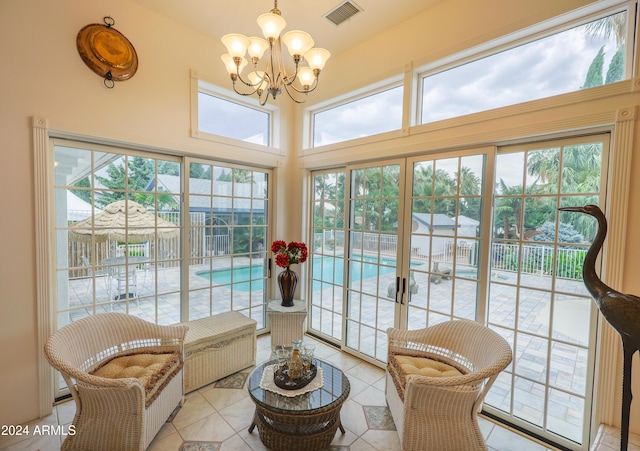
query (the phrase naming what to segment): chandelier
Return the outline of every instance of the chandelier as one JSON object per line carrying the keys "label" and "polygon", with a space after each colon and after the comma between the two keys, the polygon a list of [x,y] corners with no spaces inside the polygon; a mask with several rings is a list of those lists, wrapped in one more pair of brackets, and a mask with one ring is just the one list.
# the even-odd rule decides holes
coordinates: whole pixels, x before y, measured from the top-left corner
{"label": "chandelier", "polygon": [[[228,52],[221,57],[231,78],[234,91],[243,96],[257,95],[260,105],[264,105],[270,94],[274,99],[284,90],[295,103],[304,103],[308,93],[316,89],[319,75],[331,53],[324,48],[313,48],[314,41],[308,33],[298,30],[289,31],[280,36],[281,31],[287,26],[277,7],[277,0],[274,0],[274,8],[269,12],[259,16],[257,21],[266,40],[258,37],[249,37],[234,33],[224,35],[221,40]],[[295,70],[292,75],[286,72],[282,50],[282,43],[284,43],[295,64]],[[248,62],[244,56],[248,53],[254,69],[243,78],[242,72]],[[259,62],[268,48],[269,51],[263,71],[258,69]],[[237,81],[246,87],[238,91]],[[303,66],[304,61],[307,65]]]}

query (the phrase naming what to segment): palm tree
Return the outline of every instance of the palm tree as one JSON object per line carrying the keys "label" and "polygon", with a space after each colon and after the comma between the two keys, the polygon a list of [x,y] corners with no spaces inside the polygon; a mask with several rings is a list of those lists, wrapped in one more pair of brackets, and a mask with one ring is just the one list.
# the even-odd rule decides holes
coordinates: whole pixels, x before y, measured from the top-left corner
{"label": "palm tree", "polygon": [[480,194],[480,179],[470,168],[462,166],[460,170],[456,175],[459,185],[460,191],[460,196],[471,196]]}
{"label": "palm tree", "polygon": [[[324,237],[325,232],[329,232],[331,236],[335,236],[331,229],[341,229],[344,225],[345,193],[345,171],[335,171],[314,176],[314,233]],[[316,242],[314,239],[314,246],[322,245],[322,241]]]}
{"label": "palm tree", "polygon": [[501,196],[496,199],[494,214],[495,216],[495,223],[498,224],[502,221],[504,230],[503,235],[505,239],[519,239],[522,228],[522,186],[507,186],[503,179],[499,181]]}
{"label": "palm tree", "polygon": [[459,209],[459,214],[467,216],[480,221],[479,213],[481,198],[472,196],[480,196],[481,183],[480,179],[469,167],[461,167],[460,173],[456,175],[459,185],[460,200]]}
{"label": "palm tree", "polygon": [[619,48],[625,44],[627,25],[627,15],[624,11],[586,24],[585,27],[586,33],[592,36],[602,36],[607,38],[611,36],[615,36],[617,48]]}
{"label": "palm tree", "polygon": [[[532,151],[527,154],[527,172],[538,179],[528,188],[532,193],[541,194],[594,193],[599,192],[601,166],[602,162],[602,145],[590,143],[586,144]],[[589,216],[581,215],[574,219],[572,224],[577,231],[585,237],[592,236],[595,231],[595,223]],[[584,202],[588,203],[598,202],[589,196]],[[560,177],[560,184],[557,182]]]}
{"label": "palm tree", "polygon": [[557,183],[560,165],[560,147],[545,149],[538,149],[527,153],[527,171],[529,175],[539,177],[533,184],[541,183],[541,192],[557,192]]}

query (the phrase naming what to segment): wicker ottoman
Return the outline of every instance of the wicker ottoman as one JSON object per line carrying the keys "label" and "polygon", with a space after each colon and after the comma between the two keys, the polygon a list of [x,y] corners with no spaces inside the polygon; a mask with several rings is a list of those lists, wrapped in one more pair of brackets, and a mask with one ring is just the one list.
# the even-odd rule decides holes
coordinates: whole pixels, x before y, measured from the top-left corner
{"label": "wicker ottoman", "polygon": [[184,323],[190,327],[184,342],[184,374],[185,394],[248,367],[255,365],[256,353],[256,321],[249,318],[240,313],[232,311]]}

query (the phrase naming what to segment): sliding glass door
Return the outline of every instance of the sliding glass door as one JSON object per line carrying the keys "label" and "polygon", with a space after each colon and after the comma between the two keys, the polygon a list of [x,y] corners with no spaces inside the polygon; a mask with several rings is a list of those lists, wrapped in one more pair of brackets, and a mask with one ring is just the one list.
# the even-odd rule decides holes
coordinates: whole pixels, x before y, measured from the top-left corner
{"label": "sliding glass door", "polygon": [[191,320],[233,310],[256,320],[258,329],[266,328],[265,315],[269,275],[267,265],[269,208],[270,204],[270,175],[268,171],[233,165],[189,160],[189,182],[187,190],[190,230],[190,251],[188,267],[188,300],[189,316]]}
{"label": "sliding glass door", "polygon": [[62,141],[56,141],[54,148],[55,165],[55,219],[56,223],[57,323],[58,328],[85,316],[112,311],[128,313],[158,324],[171,324],[181,321],[180,306],[180,280],[182,221],[180,197],[180,182],[170,189],[157,189],[156,180],[163,177],[173,177],[179,181],[181,176],[181,165],[177,158],[139,153],[120,149]]}
{"label": "sliding glass door", "polygon": [[[123,312],[159,324],[174,324],[233,310],[256,320],[258,329],[264,329],[269,277],[267,262],[270,197],[270,172],[249,167],[139,152],[134,150],[60,140],[56,140],[53,147],[55,160],[54,187],[56,287],[57,291],[55,310],[57,328],[84,317],[104,312]],[[59,378],[55,396],[63,395],[64,382]]]}
{"label": "sliding glass door", "polygon": [[[454,156],[404,159],[369,165],[351,166],[345,171],[329,171],[314,175],[314,244],[312,251],[311,328],[332,340],[343,341],[347,348],[365,358],[385,362],[387,349],[386,331],[388,327],[419,328],[453,318],[477,319],[484,311],[479,297],[482,290],[482,253],[488,251],[481,234],[484,212],[486,153],[464,152]],[[343,230],[338,229],[346,216],[348,220]],[[341,315],[345,321],[339,329]]]}

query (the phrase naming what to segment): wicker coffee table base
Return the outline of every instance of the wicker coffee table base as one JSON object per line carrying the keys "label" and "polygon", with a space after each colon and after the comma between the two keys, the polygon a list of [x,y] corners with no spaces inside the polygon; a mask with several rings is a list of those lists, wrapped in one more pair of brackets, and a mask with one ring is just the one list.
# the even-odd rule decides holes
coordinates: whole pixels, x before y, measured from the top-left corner
{"label": "wicker coffee table base", "polygon": [[248,431],[251,433],[257,425],[261,442],[268,448],[277,451],[287,451],[303,449],[307,451],[322,450],[330,445],[338,428],[344,435],[345,431],[340,421],[340,410],[346,396],[330,406],[320,409],[316,409],[311,412],[296,411],[289,414],[285,414],[264,408],[260,406],[256,406],[253,422]]}

